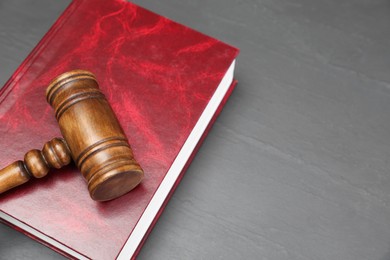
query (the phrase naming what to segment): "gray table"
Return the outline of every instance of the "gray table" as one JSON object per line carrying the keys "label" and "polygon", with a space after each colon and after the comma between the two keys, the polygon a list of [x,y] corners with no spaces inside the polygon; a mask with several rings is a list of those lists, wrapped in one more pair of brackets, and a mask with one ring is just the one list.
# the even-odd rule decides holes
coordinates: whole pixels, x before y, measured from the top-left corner
{"label": "gray table", "polygon": [[[168,17],[239,47],[242,51],[238,60],[236,75],[239,84],[143,248],[139,259],[305,259],[390,260],[390,2],[385,0],[339,1],[288,0],[236,1],[190,1],[170,0],[166,1],[135,1],[139,4]],[[4,83],[53,22],[66,5],[68,1],[0,0],[0,82]],[[0,226],[0,259],[63,259],[54,252],[5,226]]]}

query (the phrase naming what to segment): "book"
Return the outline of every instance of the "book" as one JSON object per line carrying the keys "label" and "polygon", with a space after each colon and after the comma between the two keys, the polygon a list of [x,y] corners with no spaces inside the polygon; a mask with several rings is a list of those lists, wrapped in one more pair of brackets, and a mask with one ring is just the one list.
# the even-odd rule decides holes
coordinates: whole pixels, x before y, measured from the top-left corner
{"label": "book", "polygon": [[73,165],[51,172],[44,178],[35,180],[0,195],[0,215],[1,221],[68,257],[82,259],[128,259],[136,256],[206,135],[236,84],[233,75],[238,49],[126,1],[75,0],[68,7],[0,91],[0,146],[8,148],[0,150],[0,168],[4,167],[17,160],[23,159],[25,153],[31,149],[41,149],[45,142],[61,135],[52,109],[45,100],[45,90],[51,80],[62,73],[74,69],[89,70],[95,74],[102,90],[111,105],[129,140],[136,158],[144,169],[145,178],[137,188],[120,198],[107,202],[95,202],[90,198],[86,184],[78,169]]}

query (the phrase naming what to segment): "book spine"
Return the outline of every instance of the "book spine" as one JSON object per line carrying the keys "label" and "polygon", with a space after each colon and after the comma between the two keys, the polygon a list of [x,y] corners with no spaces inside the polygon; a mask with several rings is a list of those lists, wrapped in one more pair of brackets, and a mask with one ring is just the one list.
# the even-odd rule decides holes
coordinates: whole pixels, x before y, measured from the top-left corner
{"label": "book spine", "polygon": [[34,61],[42,52],[45,48],[50,42],[53,37],[81,3],[84,0],[74,0],[69,5],[39,42],[29,54],[26,58],[16,70],[5,84],[0,90],[0,105],[6,98],[13,88],[20,80],[24,74],[34,62]]}
{"label": "book spine", "polygon": [[[49,44],[54,35],[57,33],[62,26],[80,5],[84,0],[73,0],[62,13],[38,43],[19,66],[11,76],[0,90],[0,105],[12,91],[13,87],[23,78],[23,76],[36,59]],[[15,225],[8,222],[3,219],[0,219],[0,223],[6,224],[8,226],[24,234],[33,239],[64,256],[70,259],[77,259],[56,247],[48,243],[28,232]]]}

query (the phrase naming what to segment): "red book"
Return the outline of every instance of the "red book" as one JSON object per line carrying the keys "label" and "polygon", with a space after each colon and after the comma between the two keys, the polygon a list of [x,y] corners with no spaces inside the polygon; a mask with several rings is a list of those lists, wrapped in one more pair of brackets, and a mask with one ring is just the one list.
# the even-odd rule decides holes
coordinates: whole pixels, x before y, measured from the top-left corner
{"label": "red book", "polygon": [[77,0],[72,2],[45,36],[12,76],[0,92],[0,147],[0,168],[22,158],[29,149],[41,149],[45,142],[61,135],[52,109],[45,100],[45,90],[50,81],[59,74],[74,69],[85,69],[94,73],[128,137],[136,158],[144,169],[145,177],[142,183],[133,191],[115,200],[103,203],[94,201],[90,198],[85,181],[74,165],[60,170],[52,171],[44,179],[36,180],[0,195],[0,218],[6,223],[63,254],[70,257],[100,259],[128,259],[136,255],[203,139],[235,86],[233,78],[234,62],[238,52],[236,48],[125,1]]}

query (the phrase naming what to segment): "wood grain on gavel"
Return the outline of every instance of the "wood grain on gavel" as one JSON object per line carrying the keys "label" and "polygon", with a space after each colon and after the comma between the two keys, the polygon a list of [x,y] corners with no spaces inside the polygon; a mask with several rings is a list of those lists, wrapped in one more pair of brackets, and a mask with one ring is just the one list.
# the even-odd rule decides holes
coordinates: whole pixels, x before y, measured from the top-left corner
{"label": "wood grain on gavel", "polygon": [[55,138],[44,145],[42,152],[38,150],[32,150],[26,153],[24,160],[15,162],[0,171],[0,194],[28,181],[31,177],[40,178],[45,176],[48,172],[50,167],[59,168],[70,163],[72,158],[86,180],[91,198],[98,201],[104,201],[116,198],[130,191],[140,183],[144,174],[142,169],[135,159],[126,137],[106,98],[99,89],[96,78],[91,72],[80,70],[74,70],[61,75],[51,82],[46,92],[47,100],[54,109],[55,113],[63,138]]}

